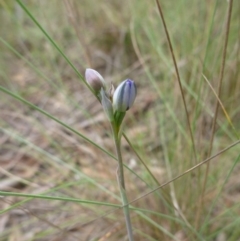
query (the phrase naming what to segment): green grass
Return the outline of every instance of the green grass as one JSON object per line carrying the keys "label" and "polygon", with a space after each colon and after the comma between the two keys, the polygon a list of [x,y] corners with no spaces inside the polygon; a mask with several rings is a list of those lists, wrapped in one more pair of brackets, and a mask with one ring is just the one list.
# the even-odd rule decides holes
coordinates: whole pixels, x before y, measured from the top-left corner
{"label": "green grass", "polygon": [[[0,176],[0,240],[38,241],[59,240],[126,240],[126,232],[116,177],[117,161],[110,126],[100,105],[84,81],[84,68],[91,67],[100,72],[108,83],[112,82],[116,87],[123,79],[130,78],[137,82],[138,94],[135,104],[127,113],[124,129],[127,139],[122,141],[122,147],[128,196],[135,239],[140,241],[151,240],[208,241],[219,240],[222,235],[226,241],[238,241],[240,236],[239,225],[239,153],[240,83],[239,1],[233,1],[229,31],[226,32],[230,1],[160,1],[161,6],[176,60],[187,109],[186,113],[165,30],[155,1],[92,1],[56,1],[0,1],[0,63],[0,159],[1,163]],[[217,99],[211,88],[217,93],[222,77],[222,86],[219,98],[224,107],[219,106],[214,133],[212,131]],[[195,155],[189,129],[191,129],[196,151]],[[226,49],[223,46],[228,38]]]}

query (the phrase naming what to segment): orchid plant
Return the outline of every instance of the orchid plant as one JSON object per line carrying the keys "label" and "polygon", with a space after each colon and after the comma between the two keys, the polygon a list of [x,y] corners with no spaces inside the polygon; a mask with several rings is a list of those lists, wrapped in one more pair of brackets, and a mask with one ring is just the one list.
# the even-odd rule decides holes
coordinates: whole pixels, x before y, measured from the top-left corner
{"label": "orchid plant", "polygon": [[111,125],[114,138],[118,162],[117,177],[120,191],[122,199],[123,208],[129,240],[133,241],[133,235],[131,222],[128,202],[124,178],[124,172],[122,156],[121,149],[121,137],[122,133],[121,131],[122,123],[126,113],[126,111],[130,109],[133,104],[137,94],[137,89],[135,84],[133,80],[129,79],[124,80],[115,91],[113,85],[111,86],[109,91],[106,91],[106,84],[104,79],[97,71],[87,68],[85,74],[85,78],[92,91],[99,101],[100,101],[108,119]]}

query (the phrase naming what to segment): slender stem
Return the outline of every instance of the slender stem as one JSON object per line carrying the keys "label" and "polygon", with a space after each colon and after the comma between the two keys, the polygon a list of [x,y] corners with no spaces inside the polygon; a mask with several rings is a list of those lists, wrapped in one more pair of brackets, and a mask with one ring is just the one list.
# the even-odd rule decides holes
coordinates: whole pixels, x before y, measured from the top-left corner
{"label": "slender stem", "polygon": [[131,222],[129,209],[129,205],[127,197],[127,195],[125,187],[123,162],[122,158],[121,149],[121,136],[119,136],[119,129],[116,124],[117,123],[113,122],[111,123],[114,137],[114,140],[116,148],[118,162],[118,166],[117,173],[118,183],[122,199],[123,209],[128,235],[129,241],[134,241],[133,235]]}
{"label": "slender stem", "polygon": [[175,56],[173,49],[172,42],[171,44],[170,36],[168,30],[163,13],[162,8],[160,4],[159,0],[156,0],[156,2],[161,19],[163,24],[167,39],[167,40],[172,58],[179,86],[182,98],[186,116],[188,129],[189,129],[190,136],[192,144],[192,146],[194,157],[194,162],[196,165],[197,161],[197,154],[194,140],[193,133],[191,128],[191,124],[188,111],[185,97],[179,72]]}
{"label": "slender stem", "polygon": [[[215,108],[214,117],[212,124],[211,134],[210,141],[210,145],[208,153],[208,157],[211,156],[215,134],[216,125],[218,113],[221,97],[222,84],[224,75],[225,66],[227,51],[228,42],[230,26],[232,13],[233,0],[230,0],[228,10],[227,20],[225,34],[225,38],[224,43],[222,60],[220,73],[218,85],[218,93],[217,95]],[[206,171],[204,176],[204,180],[201,195],[201,200],[199,209],[199,213],[200,212],[204,206],[204,194],[205,194],[208,177],[209,176],[210,162],[207,163]]]}

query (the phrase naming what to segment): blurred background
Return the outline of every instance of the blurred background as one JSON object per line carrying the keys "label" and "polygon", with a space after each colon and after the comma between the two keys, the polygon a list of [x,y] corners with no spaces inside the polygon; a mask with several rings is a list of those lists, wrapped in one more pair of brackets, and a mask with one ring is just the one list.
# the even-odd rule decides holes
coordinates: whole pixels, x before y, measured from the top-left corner
{"label": "blurred background", "polygon": [[[160,1],[175,56],[188,112],[184,108],[183,100],[164,27],[155,1],[133,0],[127,1],[59,0],[0,0],[0,7],[0,150],[0,241],[22,241],[127,240],[122,210],[117,208],[121,203],[116,176],[115,150],[110,126],[101,106],[85,84],[84,73],[86,68],[93,68],[101,74],[109,85],[113,83],[115,87],[126,78],[133,79],[138,87],[138,94],[134,105],[127,113],[123,129],[128,139],[122,138],[122,148],[125,165],[126,187],[130,200],[141,198],[132,204],[132,221],[136,240],[187,241],[199,240],[218,241],[240,241],[240,201],[239,160],[240,148],[238,144],[223,153],[219,152],[239,140],[240,130],[240,40],[240,5],[238,1],[199,0]],[[178,179],[144,197],[140,196],[180,175],[216,153],[220,154],[206,165],[200,166]],[[215,130],[212,132],[216,106],[220,101]],[[216,98],[221,78],[223,72],[221,94]],[[233,2],[231,16],[228,10]],[[230,15],[230,28],[226,27]],[[188,118],[193,139],[189,131]]]}

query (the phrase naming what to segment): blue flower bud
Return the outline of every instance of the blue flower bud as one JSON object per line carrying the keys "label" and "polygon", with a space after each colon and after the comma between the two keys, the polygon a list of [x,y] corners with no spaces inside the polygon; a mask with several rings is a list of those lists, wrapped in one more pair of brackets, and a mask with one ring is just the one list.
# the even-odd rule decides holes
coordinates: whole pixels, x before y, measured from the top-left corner
{"label": "blue flower bud", "polygon": [[105,88],[105,82],[103,78],[98,72],[93,69],[87,68],[85,72],[85,78],[87,82],[96,93],[100,92],[101,88]]}
{"label": "blue flower bud", "polygon": [[114,111],[122,112],[126,112],[133,104],[136,97],[137,91],[136,85],[135,84],[133,80],[127,79],[120,84],[115,91],[113,97],[113,103]]}

